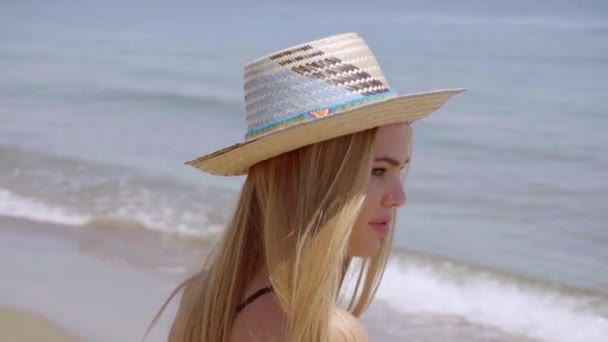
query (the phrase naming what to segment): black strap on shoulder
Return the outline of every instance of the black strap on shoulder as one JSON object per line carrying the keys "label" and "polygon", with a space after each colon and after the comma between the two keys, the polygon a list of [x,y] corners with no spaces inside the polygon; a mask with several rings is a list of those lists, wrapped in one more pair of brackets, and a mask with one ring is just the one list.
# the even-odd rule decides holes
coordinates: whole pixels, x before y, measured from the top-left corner
{"label": "black strap on shoulder", "polygon": [[273,289],[270,285],[257,291],[253,294],[247,298],[243,302],[238,305],[236,309],[236,313],[238,313],[241,311],[248,305],[254,301],[261,296],[269,292],[273,291]]}

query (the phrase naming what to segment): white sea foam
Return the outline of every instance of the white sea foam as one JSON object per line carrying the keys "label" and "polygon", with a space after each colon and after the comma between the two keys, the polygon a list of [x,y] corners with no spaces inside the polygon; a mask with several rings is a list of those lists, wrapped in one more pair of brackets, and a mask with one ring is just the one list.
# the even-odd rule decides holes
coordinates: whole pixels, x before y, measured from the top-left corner
{"label": "white sea foam", "polygon": [[469,273],[462,277],[447,276],[431,264],[425,265],[393,260],[388,266],[378,296],[394,309],[407,314],[431,314],[452,315],[462,317],[471,322],[490,325],[508,332],[546,341],[558,341],[569,342],[573,341],[600,342],[608,341],[608,319],[595,312],[579,299],[560,291],[533,287],[528,284],[519,284],[515,278],[510,281],[484,273]]}
{"label": "white sea foam", "polygon": [[[214,224],[206,222],[204,213],[197,213],[195,217],[188,213],[177,213],[169,208],[163,209],[134,205],[116,208],[109,212],[100,213],[94,212],[96,208],[89,208],[92,212],[80,213],[70,209],[55,205],[45,203],[41,200],[25,197],[4,189],[0,189],[0,215],[22,218],[43,222],[73,226],[93,225],[106,228],[115,229],[137,227],[159,232],[187,236],[196,236],[203,237],[219,233],[223,227],[219,224]],[[201,227],[196,227],[190,222],[201,222]]]}
{"label": "white sea foam", "polygon": [[17,195],[7,190],[0,189],[0,215],[10,216],[61,224],[74,225],[78,225],[83,224],[89,220],[89,217],[72,212],[63,208],[50,205],[41,202],[37,200]]}

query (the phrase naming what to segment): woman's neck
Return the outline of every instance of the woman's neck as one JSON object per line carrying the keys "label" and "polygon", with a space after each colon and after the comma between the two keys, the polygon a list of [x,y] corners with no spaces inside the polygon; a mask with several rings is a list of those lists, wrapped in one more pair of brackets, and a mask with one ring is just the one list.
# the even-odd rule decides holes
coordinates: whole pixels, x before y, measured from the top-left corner
{"label": "woman's neck", "polygon": [[245,292],[245,296],[250,293],[254,292],[260,289],[265,287],[270,286],[269,276],[269,272],[267,267],[265,263],[262,263],[263,266],[258,268],[250,279],[246,288]]}

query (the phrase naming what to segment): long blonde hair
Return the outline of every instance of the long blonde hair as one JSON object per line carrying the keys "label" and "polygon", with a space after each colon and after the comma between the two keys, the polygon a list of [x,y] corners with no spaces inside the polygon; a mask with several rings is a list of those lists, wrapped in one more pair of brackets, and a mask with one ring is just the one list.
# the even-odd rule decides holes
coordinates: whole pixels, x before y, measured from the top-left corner
{"label": "long blonde hair", "polygon": [[[303,147],[259,163],[250,168],[239,197],[235,211],[214,251],[207,260],[202,270],[183,282],[169,297],[150,325],[154,325],[171,299],[184,287],[189,299],[181,301],[174,324],[171,337],[177,341],[191,342],[210,341],[228,341],[236,309],[250,279],[263,262],[268,269],[270,283],[287,317],[288,341],[328,341],[330,316],[337,302],[348,268],[353,264],[347,254],[350,234],[364,200],[371,170],[373,142],[377,129],[371,129]],[[373,299],[386,265],[392,239],[392,234],[386,240],[379,254],[360,263],[355,286],[350,296],[348,309],[353,315],[360,316]]]}

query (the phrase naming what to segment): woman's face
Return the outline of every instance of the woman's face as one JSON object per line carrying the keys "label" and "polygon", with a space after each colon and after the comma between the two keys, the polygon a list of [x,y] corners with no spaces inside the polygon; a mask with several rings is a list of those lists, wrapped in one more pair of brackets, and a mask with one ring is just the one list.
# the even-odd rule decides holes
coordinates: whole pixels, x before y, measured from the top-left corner
{"label": "woman's face", "polygon": [[406,200],[402,177],[402,170],[409,161],[409,138],[410,130],[407,124],[401,123],[379,127],[375,139],[372,155],[373,161],[370,180],[368,185],[366,198],[359,216],[353,228],[349,242],[349,256],[369,257],[373,256],[379,252],[384,239],[388,236],[391,222],[395,217],[395,209],[405,204]]}

